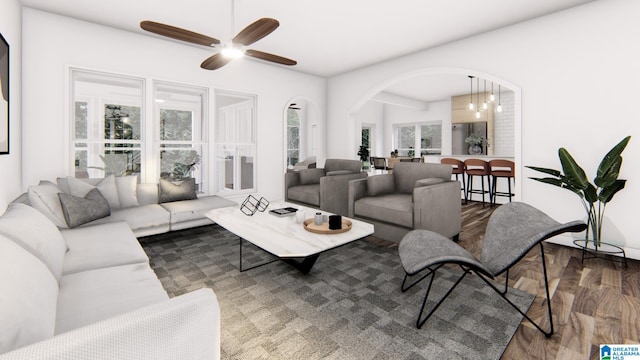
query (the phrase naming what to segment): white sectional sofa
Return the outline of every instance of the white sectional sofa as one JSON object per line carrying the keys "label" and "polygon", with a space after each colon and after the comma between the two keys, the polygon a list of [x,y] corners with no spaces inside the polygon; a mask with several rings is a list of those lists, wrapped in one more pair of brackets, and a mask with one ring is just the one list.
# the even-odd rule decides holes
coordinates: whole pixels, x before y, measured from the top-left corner
{"label": "white sectional sofa", "polygon": [[[158,204],[158,188],[151,185],[136,185],[138,205],[111,210],[111,215],[71,228],[59,228],[52,217],[42,206],[55,206],[49,193],[61,189],[48,181],[37,186],[30,188],[29,193],[10,205],[0,219],[0,359],[218,359],[220,350],[220,311],[215,294],[209,289],[202,289],[174,298],[169,297],[149,264],[149,260],[136,237],[210,223],[201,213],[214,207],[235,205],[235,203],[216,196]],[[73,198],[82,203],[83,199]]]}

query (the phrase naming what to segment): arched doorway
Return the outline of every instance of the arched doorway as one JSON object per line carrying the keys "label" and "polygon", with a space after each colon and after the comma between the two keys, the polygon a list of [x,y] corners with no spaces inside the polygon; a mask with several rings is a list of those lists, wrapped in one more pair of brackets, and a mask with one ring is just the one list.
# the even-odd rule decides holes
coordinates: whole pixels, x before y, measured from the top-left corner
{"label": "arched doorway", "polygon": [[316,161],[325,160],[320,158],[324,152],[324,139],[323,130],[324,126],[321,123],[321,113],[316,103],[312,100],[301,96],[292,98],[286,105],[283,111],[284,145],[284,160],[285,170],[292,168],[295,163],[299,162],[311,157],[315,157]]}
{"label": "arched doorway", "polygon": [[[402,114],[401,119],[388,120],[394,106],[421,109],[413,111],[428,115],[430,107],[434,112],[438,107],[441,115],[436,115],[436,119],[442,119],[442,156],[451,156],[454,136],[452,117],[452,100],[453,95],[485,94],[487,84],[494,84],[494,92],[498,86],[503,94],[509,93],[510,98],[509,109],[512,115],[511,127],[509,130],[513,135],[508,144],[509,148],[508,157],[512,157],[516,164],[516,172],[522,175],[521,132],[521,108],[522,104],[521,89],[513,83],[494,75],[466,68],[437,67],[420,69],[398,74],[383,81],[368,90],[357,99],[348,112],[349,123],[353,125],[353,136],[354,148],[358,147],[361,141],[360,137],[363,124],[371,126],[370,122],[374,123],[379,134],[377,147],[385,150],[380,150],[378,155],[387,156],[389,151],[395,148],[393,137],[394,125],[405,122],[416,122],[405,118],[408,111],[397,111],[396,113]],[[432,93],[428,86],[446,88],[449,84],[441,82],[449,78],[465,84],[457,93],[448,94],[448,100],[440,98],[432,102],[426,96],[421,98],[408,96],[406,101],[401,100],[404,94],[403,86],[411,87],[422,81],[427,93]],[[387,116],[376,123],[375,109],[372,113],[370,109],[381,105],[370,105],[374,103],[385,103],[383,113]],[[469,75],[473,76],[476,82],[471,91]],[[521,177],[516,177],[516,188],[521,189]],[[367,115],[362,115],[362,111],[368,111]],[[440,161],[435,156],[432,161]],[[366,121],[362,119],[375,119],[372,121]],[[406,93],[411,93],[407,88]],[[495,155],[499,156],[501,151]],[[516,194],[518,200],[520,195]]]}

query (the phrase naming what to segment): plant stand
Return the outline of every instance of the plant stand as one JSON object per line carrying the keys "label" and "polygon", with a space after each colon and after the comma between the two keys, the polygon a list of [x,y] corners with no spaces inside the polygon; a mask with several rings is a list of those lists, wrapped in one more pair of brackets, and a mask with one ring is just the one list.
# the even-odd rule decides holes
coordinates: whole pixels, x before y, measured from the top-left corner
{"label": "plant stand", "polygon": [[627,261],[626,254],[625,250],[621,247],[609,243],[601,242],[599,246],[596,246],[594,240],[585,240],[577,239],[572,241],[575,245],[582,249],[582,262],[583,264],[585,259],[599,258],[606,259],[607,255],[611,255],[613,256],[618,255],[619,258],[621,253],[621,259],[609,259],[609,260],[622,263],[624,264],[625,268],[627,268]]}

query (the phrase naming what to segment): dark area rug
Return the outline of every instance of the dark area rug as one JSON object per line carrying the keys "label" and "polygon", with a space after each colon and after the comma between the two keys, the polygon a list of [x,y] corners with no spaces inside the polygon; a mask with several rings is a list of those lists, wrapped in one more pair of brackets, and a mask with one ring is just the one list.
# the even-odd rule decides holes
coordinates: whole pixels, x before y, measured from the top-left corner
{"label": "dark area rug", "polygon": [[[239,241],[237,237],[217,225],[203,227],[143,238],[141,242],[151,260],[151,264],[170,296],[175,296],[203,287],[211,287],[217,296],[221,310],[221,357],[228,359],[495,359],[500,357],[523,318],[503,300],[475,276],[467,276],[422,328],[417,330],[415,323],[427,281],[402,294],[400,287],[404,274],[395,247],[367,238],[322,254],[309,274],[305,275],[280,261],[240,273],[238,269]],[[461,270],[451,266],[433,281],[432,296],[443,294]],[[273,259],[270,255],[246,242],[243,246],[244,267]],[[509,298],[526,311],[533,300],[532,295],[511,288]]]}

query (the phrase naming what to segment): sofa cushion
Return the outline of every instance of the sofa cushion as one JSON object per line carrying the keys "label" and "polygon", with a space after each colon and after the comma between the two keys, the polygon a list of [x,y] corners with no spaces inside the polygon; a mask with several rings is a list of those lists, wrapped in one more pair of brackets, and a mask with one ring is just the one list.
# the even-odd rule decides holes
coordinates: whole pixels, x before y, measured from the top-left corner
{"label": "sofa cushion", "polygon": [[121,207],[117,190],[115,177],[113,174],[100,179],[83,179],[71,177],[59,178],[57,180],[58,187],[65,193],[78,197],[84,197],[92,189],[97,188],[109,203],[110,208],[117,209]]}
{"label": "sofa cushion", "polygon": [[140,205],[159,204],[158,195],[158,183],[145,183],[143,184],[137,184],[137,196],[138,204]]}
{"label": "sofa cushion", "polygon": [[205,196],[192,200],[186,200],[160,204],[162,207],[171,213],[170,219],[172,224],[201,219],[205,218],[204,213],[212,209],[233,206],[237,206],[238,204],[234,202],[218,196]]}
{"label": "sofa cushion", "polygon": [[325,176],[324,169],[316,168],[309,169],[303,169],[299,171],[300,184],[302,185],[319,184],[321,177]]}
{"label": "sofa cushion", "polygon": [[371,197],[367,197],[357,200],[354,205],[354,212],[355,216],[360,217],[367,218],[383,222],[390,223],[408,228],[413,228],[413,210],[412,195],[408,194],[395,193]]}
{"label": "sofa cushion", "polygon": [[93,221],[82,226],[86,226],[113,222],[116,221],[125,221],[134,232],[140,229],[164,226],[168,226],[170,222],[170,213],[161,206],[157,204],[148,205],[126,208],[112,211],[110,216]]}
{"label": "sofa cushion", "polygon": [[112,223],[102,224],[70,230],[60,231],[69,247],[65,257],[62,269],[62,274],[67,274],[101,268],[138,263],[148,263],[148,257],[125,221],[118,221]]}
{"label": "sofa cushion", "polygon": [[389,194],[394,192],[394,180],[393,175],[389,174],[384,174],[380,175],[371,176],[367,177],[367,195],[371,197],[385,194]]}
{"label": "sofa cushion", "polygon": [[176,201],[197,199],[195,179],[193,178],[186,179],[183,181],[175,183],[161,178],[158,183],[158,199],[159,203],[164,203]]}
{"label": "sofa cushion", "polygon": [[117,191],[121,209],[122,208],[126,208],[138,206],[137,192],[138,175],[131,175],[129,176],[123,176],[115,178]]}
{"label": "sofa cushion", "polygon": [[12,240],[32,254],[45,264],[55,278],[59,279],[62,271],[64,258],[67,247],[66,243],[57,227],[45,216],[37,210],[27,205],[19,203],[15,203],[9,205],[6,211],[0,218],[0,233]]}
{"label": "sofa cushion", "polygon": [[74,228],[78,226],[110,215],[110,207],[108,201],[100,192],[97,188],[93,188],[83,197],[79,197],[63,193],[58,194],[66,221],[69,228]]}
{"label": "sofa cushion", "polygon": [[41,181],[39,185],[35,186],[30,186],[28,190],[28,195],[31,206],[39,211],[52,221],[58,228],[67,228],[67,226],[59,199],[57,194],[62,191],[54,184],[48,181]]}
{"label": "sofa cushion", "polygon": [[41,261],[19,245],[0,234],[0,275],[2,279],[0,283],[0,354],[5,352],[54,336],[56,313],[56,305],[58,294],[58,283],[50,271]]}
{"label": "sofa cushion", "polygon": [[302,185],[292,187],[288,189],[287,195],[289,200],[291,200],[317,206],[319,207],[320,203],[320,187],[319,182],[318,184]]}
{"label": "sofa cushion", "polygon": [[168,296],[152,269],[145,263],[141,263],[90,270],[66,275],[61,278],[58,299],[55,332],[57,334],[99,321],[166,300]]}

